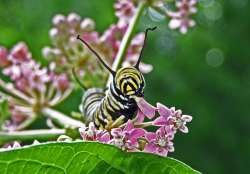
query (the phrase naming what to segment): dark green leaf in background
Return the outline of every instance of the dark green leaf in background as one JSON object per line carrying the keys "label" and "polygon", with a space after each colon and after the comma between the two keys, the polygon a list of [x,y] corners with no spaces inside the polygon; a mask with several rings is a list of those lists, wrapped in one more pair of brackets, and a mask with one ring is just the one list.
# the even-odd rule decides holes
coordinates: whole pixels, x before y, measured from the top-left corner
{"label": "dark green leaf in background", "polygon": [[142,153],[126,153],[113,146],[92,142],[77,142],[73,143],[51,143],[32,146],[15,150],[0,152],[0,174],[8,174],[12,173],[17,174],[85,174],[119,174],[123,173],[148,174],[159,173],[174,174],[197,174],[199,173],[183,163],[171,158],[166,158],[150,154]]}

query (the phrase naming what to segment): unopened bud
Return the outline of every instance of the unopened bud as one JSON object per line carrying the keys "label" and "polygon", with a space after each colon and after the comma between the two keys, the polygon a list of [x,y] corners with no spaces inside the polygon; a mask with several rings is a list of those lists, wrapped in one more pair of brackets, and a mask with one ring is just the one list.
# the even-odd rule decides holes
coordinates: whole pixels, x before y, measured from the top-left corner
{"label": "unopened bud", "polygon": [[95,27],[95,24],[93,20],[89,18],[84,19],[81,23],[81,30],[86,31],[93,31]]}
{"label": "unopened bud", "polygon": [[67,20],[70,26],[74,27],[73,28],[80,24],[81,18],[80,16],[75,13],[72,13],[68,15]]}
{"label": "unopened bud", "polygon": [[53,25],[61,27],[62,26],[65,24],[66,19],[64,15],[59,14],[55,16],[54,17],[52,21]]}
{"label": "unopened bud", "polygon": [[42,50],[42,54],[44,57],[49,59],[53,57],[53,52],[51,48],[49,47],[44,47]]}
{"label": "unopened bud", "polygon": [[52,28],[49,32],[50,37],[53,39],[57,39],[59,35],[59,32],[57,28]]}

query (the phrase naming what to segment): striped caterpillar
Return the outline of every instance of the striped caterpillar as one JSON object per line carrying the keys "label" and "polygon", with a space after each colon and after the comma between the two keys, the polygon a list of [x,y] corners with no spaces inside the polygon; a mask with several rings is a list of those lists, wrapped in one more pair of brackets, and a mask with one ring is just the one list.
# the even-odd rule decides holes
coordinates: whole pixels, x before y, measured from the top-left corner
{"label": "striped caterpillar", "polygon": [[85,41],[78,35],[77,39],[79,39],[98,59],[101,63],[112,75],[112,80],[107,90],[102,89],[98,88],[91,88],[87,90],[83,96],[82,101],[80,108],[84,117],[85,117],[86,123],[93,122],[98,129],[106,129],[108,130],[114,127],[116,127],[124,123],[129,119],[132,119],[138,109],[136,102],[139,98],[144,96],[145,81],[143,76],[139,69],[139,65],[141,60],[143,50],[145,46],[148,31],[152,31],[156,29],[156,27],[152,28],[147,28],[145,32],[145,36],[143,46],[139,57],[137,63],[133,66],[121,68],[115,72],[109,67],[95,50]]}

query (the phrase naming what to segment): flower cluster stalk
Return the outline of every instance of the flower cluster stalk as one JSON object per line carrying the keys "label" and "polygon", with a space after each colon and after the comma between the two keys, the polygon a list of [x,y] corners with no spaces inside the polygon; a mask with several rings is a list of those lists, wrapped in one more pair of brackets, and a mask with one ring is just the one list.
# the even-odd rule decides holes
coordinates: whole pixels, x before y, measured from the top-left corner
{"label": "flower cluster stalk", "polygon": [[57,138],[59,136],[65,134],[66,131],[63,129],[43,129],[39,130],[32,130],[18,131],[4,132],[0,132],[0,144],[1,144],[12,141],[17,141],[34,140],[45,140]]}
{"label": "flower cluster stalk", "polygon": [[[115,58],[114,62],[112,66],[112,69],[115,71],[119,70],[118,69],[121,65],[127,50],[130,44],[133,34],[134,31],[136,26],[139,21],[140,17],[142,14],[147,4],[147,2],[145,1],[140,1],[140,2],[137,9],[135,14],[131,20],[131,21],[127,30],[123,38],[119,49],[116,57]],[[108,87],[113,77],[110,75],[106,86]]]}

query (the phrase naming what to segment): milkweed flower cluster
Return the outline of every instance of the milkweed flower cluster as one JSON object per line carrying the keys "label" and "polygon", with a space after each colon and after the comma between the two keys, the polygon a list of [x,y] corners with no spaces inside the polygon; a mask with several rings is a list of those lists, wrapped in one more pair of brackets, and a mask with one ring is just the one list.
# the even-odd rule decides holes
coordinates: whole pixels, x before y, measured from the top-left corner
{"label": "milkweed flower cluster", "polygon": [[[191,27],[195,26],[195,21],[192,19],[192,15],[196,13],[197,11],[196,4],[197,6],[197,0],[175,0],[171,1],[161,0],[152,0],[152,1],[147,2],[151,4],[148,6],[154,9],[155,9],[155,13],[158,13],[163,16],[170,19],[169,24],[169,28],[172,29],[179,29],[179,31],[183,34],[187,33],[188,29]],[[120,19],[120,23],[126,23],[126,22],[131,20],[135,12],[137,6],[140,0],[117,0],[115,6],[116,12],[116,16]],[[175,9],[170,7],[174,6],[171,4],[174,4]]]}
{"label": "milkweed flower cluster", "polygon": [[[52,47],[47,46],[43,48],[43,55],[49,60],[53,60],[56,64],[56,71],[61,72],[66,72],[70,75],[73,67],[81,78],[86,87],[99,86],[103,86],[105,85],[108,74],[101,66],[99,63],[96,63],[96,59],[92,52],[91,52],[75,38],[80,33],[80,37],[86,41],[110,64],[114,61],[121,43],[121,41],[128,27],[128,22],[118,22],[117,24],[113,24],[106,30],[102,34],[95,31],[95,23],[92,19],[88,18],[81,19],[81,17],[73,12],[67,16],[61,15],[57,15],[52,19],[53,27],[50,31],[50,37],[52,41]],[[135,63],[142,47],[143,42],[144,38],[144,34],[140,33],[133,38],[129,47],[127,51],[126,57],[123,65],[128,66]],[[147,64],[142,64],[141,68],[144,73],[148,73],[152,70],[152,66]]]}
{"label": "milkweed flower cluster", "polygon": [[12,93],[17,96],[18,99],[12,97],[8,97],[9,101],[9,107],[13,119],[7,121],[5,126],[9,129],[14,130],[17,128],[20,123],[27,119],[30,119],[36,115],[43,106],[53,106],[57,104],[64,98],[71,93],[72,89],[71,89],[69,81],[67,75],[62,73],[60,74],[54,72],[53,68],[49,68],[43,67],[33,59],[31,55],[26,44],[21,42],[16,45],[9,51],[5,47],[0,47],[0,65],[3,74],[9,77],[12,82],[7,84],[4,80],[0,80],[0,84],[4,91],[8,93]]}
{"label": "milkweed flower cluster", "polygon": [[176,3],[177,11],[166,11],[166,13],[171,19],[169,23],[169,28],[174,29],[179,29],[181,33],[185,34],[188,30],[188,28],[195,26],[195,22],[192,18],[191,20],[191,16],[197,12],[197,8],[194,6],[197,4],[197,0],[178,0],[180,1],[176,1]]}
{"label": "milkweed flower cluster", "polygon": [[[173,107],[170,108],[160,103],[158,103],[156,108],[146,102],[143,98],[142,100],[138,102],[143,104],[138,104],[138,114],[134,120],[129,120],[126,124],[121,126],[117,128],[114,128],[109,131],[105,130],[97,130],[92,122],[89,125],[89,127],[81,128],[79,130],[83,140],[88,141],[97,141],[103,143],[115,145],[125,151],[132,152],[136,151],[140,151],[157,154],[163,156],[167,156],[168,153],[174,151],[174,145],[173,141],[175,134],[179,131],[183,133],[188,133],[188,129],[186,123],[192,122],[192,117],[188,115],[182,115],[182,110],[177,110]],[[156,131],[152,132],[145,128],[151,126],[156,126]],[[145,122],[145,118],[151,121]]]}
{"label": "milkweed flower cluster", "polygon": [[[98,130],[92,122],[86,127],[84,123],[78,119],[80,113],[75,113],[78,117],[73,118],[53,108],[71,96],[73,90],[76,85],[72,79],[72,69],[87,88],[94,87],[99,87],[104,88],[107,82],[108,72],[96,61],[96,57],[87,47],[77,40],[77,34],[82,39],[90,44],[93,49],[111,66],[116,60],[121,61],[122,67],[135,65],[141,52],[145,36],[144,33],[133,32],[139,20],[133,20],[143,14],[142,11],[147,8],[152,8],[158,13],[169,19],[169,29],[178,29],[182,33],[186,33],[190,27],[195,25],[192,15],[196,13],[197,0],[174,0],[170,1],[164,0],[116,0],[114,6],[117,22],[110,25],[107,29],[102,32],[97,32],[95,28],[95,21],[89,18],[83,18],[74,12],[67,15],[58,14],[52,20],[52,28],[49,32],[52,44],[44,47],[42,51],[43,57],[47,59],[49,63],[46,67],[41,65],[33,58],[26,44],[22,42],[19,43],[9,50],[4,47],[0,47],[0,65],[1,71],[7,80],[0,79],[0,95],[7,99],[9,111],[5,111],[6,116],[2,117],[2,112],[0,109],[0,127],[1,133],[8,133],[11,131],[21,131],[29,126],[41,115],[46,116],[47,120],[46,128],[57,128],[55,135],[63,135],[58,138],[58,141],[70,141],[74,138],[62,134],[67,133],[66,128],[73,129],[81,127],[79,130],[81,136],[84,141],[97,141],[102,143],[111,144],[129,152],[140,151],[152,153],[167,156],[169,152],[174,152],[174,147],[173,140],[177,132],[188,133],[187,123],[192,121],[192,117],[188,115],[183,115],[181,110],[158,103],[156,107],[152,106],[142,98],[136,102],[139,109],[135,118],[121,125],[110,130]],[[153,69],[152,65],[141,62],[139,68],[142,73],[148,73]],[[7,135],[6,142],[10,148],[15,148],[21,145],[17,143],[9,142]],[[6,109],[6,106],[0,102],[0,107]],[[148,127],[153,127],[154,131],[149,131]],[[52,130],[44,130],[50,133]],[[174,7],[168,5],[172,3]]]}

